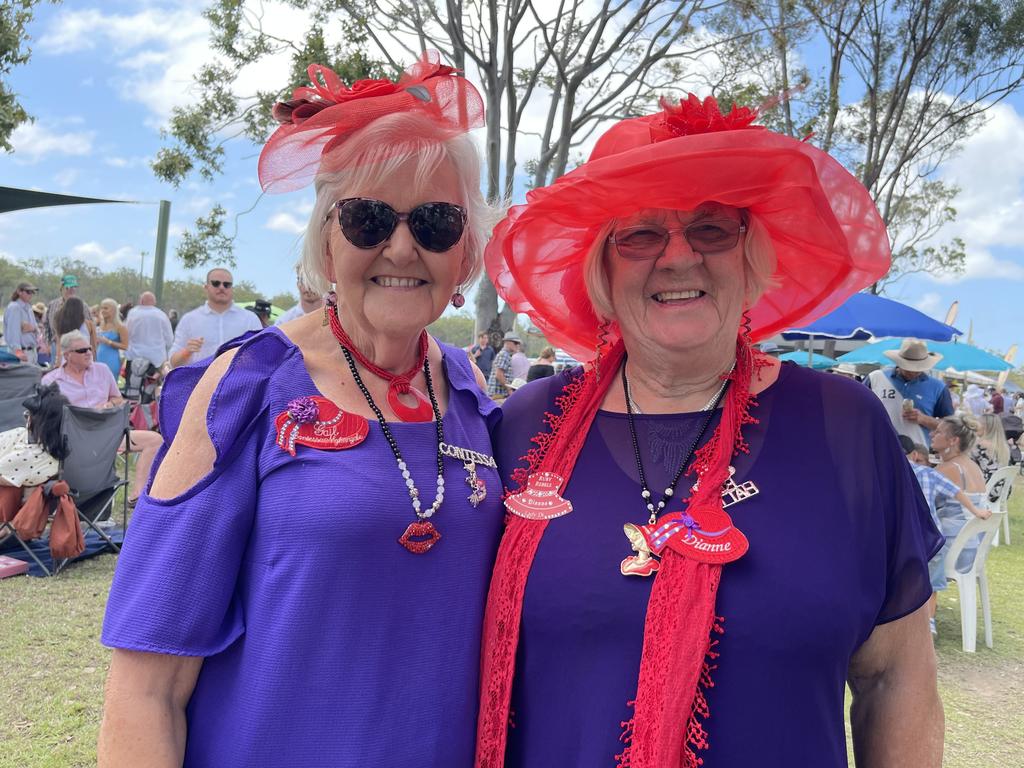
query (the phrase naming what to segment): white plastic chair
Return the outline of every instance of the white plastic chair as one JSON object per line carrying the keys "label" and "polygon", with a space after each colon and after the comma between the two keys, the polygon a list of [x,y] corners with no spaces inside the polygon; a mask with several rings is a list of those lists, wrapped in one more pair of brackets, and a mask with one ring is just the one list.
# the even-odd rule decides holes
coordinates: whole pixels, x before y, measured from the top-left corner
{"label": "white plastic chair", "polygon": [[[990,495],[997,486],[1002,482],[998,498],[990,503],[990,508],[995,512],[1008,513],[1003,517],[1002,528],[1002,540],[1006,545],[1010,545],[1009,517],[1008,512],[1008,499],[1015,479],[1020,468],[1014,466],[1007,466],[996,470],[992,475],[986,485],[986,494]],[[1000,546],[1000,535],[998,531],[992,546]]]}
{"label": "white plastic chair", "polygon": [[[945,572],[947,579],[958,583],[962,633],[962,647],[965,652],[975,652],[977,628],[977,598],[980,591],[986,647],[993,647],[991,613],[986,571],[987,556],[1002,520],[1006,516],[1006,512],[995,512],[986,520],[972,517],[955,538],[945,558]],[[972,566],[966,573],[956,570],[956,562],[962,550],[980,534],[982,538]]]}

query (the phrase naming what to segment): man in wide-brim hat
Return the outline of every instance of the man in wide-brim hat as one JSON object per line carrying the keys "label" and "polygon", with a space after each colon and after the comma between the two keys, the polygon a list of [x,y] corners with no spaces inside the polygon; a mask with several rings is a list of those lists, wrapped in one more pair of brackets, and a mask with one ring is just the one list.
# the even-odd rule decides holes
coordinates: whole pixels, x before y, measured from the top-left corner
{"label": "man in wide-brim hat", "polygon": [[883,353],[896,365],[872,372],[865,381],[880,399],[898,433],[906,435],[919,444],[930,445],[928,432],[935,427],[941,418],[955,413],[950,393],[943,381],[927,373],[941,360],[942,355],[928,350],[926,342],[915,338],[905,338],[897,350],[890,350]]}

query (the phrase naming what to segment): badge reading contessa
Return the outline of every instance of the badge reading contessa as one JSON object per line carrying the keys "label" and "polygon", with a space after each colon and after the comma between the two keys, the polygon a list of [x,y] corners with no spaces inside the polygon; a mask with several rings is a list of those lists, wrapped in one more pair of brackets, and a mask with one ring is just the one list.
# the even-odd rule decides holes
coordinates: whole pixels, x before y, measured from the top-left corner
{"label": "badge reading contessa", "polygon": [[296,445],[300,444],[323,450],[343,450],[360,444],[368,435],[368,422],[364,417],[343,411],[331,401],[319,396],[308,396],[292,400],[285,411],[275,418],[276,444],[292,456],[296,456]]}
{"label": "badge reading contessa", "polygon": [[439,446],[440,453],[444,456],[457,459],[463,462],[463,467],[467,473],[466,482],[471,490],[468,500],[474,508],[487,498],[487,487],[484,479],[477,475],[477,465],[485,466],[494,469],[498,468],[494,458],[479,452],[442,442]]}
{"label": "badge reading contessa", "polygon": [[572,512],[572,504],[558,494],[564,481],[562,477],[552,472],[540,472],[529,476],[526,488],[517,493],[506,498],[505,503],[506,509],[511,513],[524,518],[534,520],[549,520]]}

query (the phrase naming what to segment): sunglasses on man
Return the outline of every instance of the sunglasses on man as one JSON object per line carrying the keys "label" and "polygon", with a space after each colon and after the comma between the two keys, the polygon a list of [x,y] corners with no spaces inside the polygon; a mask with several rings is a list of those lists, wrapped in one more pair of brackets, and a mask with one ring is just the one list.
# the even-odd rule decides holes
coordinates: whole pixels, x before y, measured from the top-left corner
{"label": "sunglasses on man", "polygon": [[31,295],[33,295],[37,293],[37,289],[33,289],[25,288],[26,289],[21,289],[21,292]]}
{"label": "sunglasses on man", "polygon": [[230,289],[234,283],[231,281],[213,280],[209,280],[209,285],[215,288],[219,288],[223,286],[226,289]]}
{"label": "sunglasses on man", "polygon": [[327,215],[325,222],[336,212],[341,230],[346,239],[358,248],[367,249],[377,247],[391,237],[400,221],[406,222],[415,241],[426,250],[439,253],[449,250],[461,240],[467,219],[466,208],[450,202],[428,202],[417,206],[407,212],[399,212],[383,201],[366,198],[349,198],[338,201]]}
{"label": "sunglasses on man", "polygon": [[91,347],[87,347],[85,348],[81,348],[69,350],[69,351],[74,353],[79,354],[91,353],[92,351]]}

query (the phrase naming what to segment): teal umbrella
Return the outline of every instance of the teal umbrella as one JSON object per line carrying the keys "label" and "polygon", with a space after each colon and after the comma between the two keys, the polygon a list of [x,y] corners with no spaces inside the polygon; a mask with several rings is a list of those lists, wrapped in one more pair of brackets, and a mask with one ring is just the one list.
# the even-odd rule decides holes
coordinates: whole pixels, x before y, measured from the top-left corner
{"label": "teal umbrella", "polygon": [[[928,350],[943,355],[934,369],[944,371],[950,369],[961,371],[997,371],[1012,370],[1013,366],[997,356],[972,345],[959,342],[930,342],[928,344]],[[898,350],[903,339],[886,339],[859,348],[838,358],[839,362],[854,364],[869,364],[892,365],[893,361],[883,352]]]}
{"label": "teal umbrella", "polygon": [[792,362],[807,368],[810,361],[810,367],[816,370],[825,370],[833,368],[837,365],[837,361],[824,355],[814,353],[809,356],[807,352],[799,351],[794,351],[779,355],[779,361]]}

